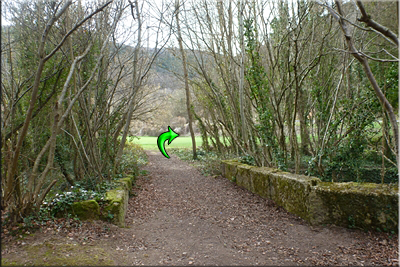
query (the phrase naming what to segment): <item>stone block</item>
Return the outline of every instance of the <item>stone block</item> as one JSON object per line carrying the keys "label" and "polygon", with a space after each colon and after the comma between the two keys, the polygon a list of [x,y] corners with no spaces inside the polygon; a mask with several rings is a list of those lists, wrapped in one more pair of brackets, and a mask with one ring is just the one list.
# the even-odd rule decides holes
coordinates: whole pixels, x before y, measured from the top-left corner
{"label": "stone block", "polygon": [[85,201],[77,202],[73,203],[71,208],[73,214],[78,216],[81,220],[95,220],[99,219],[100,213],[100,208],[98,203],[94,200],[87,200]]}
{"label": "stone block", "polygon": [[121,227],[125,227],[125,215],[127,210],[128,202],[128,198],[129,198],[127,190],[119,189],[114,189],[116,190],[111,190],[106,193],[106,199],[108,203],[105,209],[105,216],[109,215],[107,214],[112,214],[113,216],[112,222],[117,225]]}
{"label": "stone block", "polygon": [[255,167],[241,163],[236,160],[224,160],[220,162],[223,176],[243,187],[261,196],[275,201],[277,205],[281,206],[286,210],[303,218],[311,224],[333,224],[346,227],[385,231],[393,231],[398,232],[398,187],[385,184],[361,183],[332,183],[322,182],[316,177],[312,177],[284,172],[275,169],[263,167]]}

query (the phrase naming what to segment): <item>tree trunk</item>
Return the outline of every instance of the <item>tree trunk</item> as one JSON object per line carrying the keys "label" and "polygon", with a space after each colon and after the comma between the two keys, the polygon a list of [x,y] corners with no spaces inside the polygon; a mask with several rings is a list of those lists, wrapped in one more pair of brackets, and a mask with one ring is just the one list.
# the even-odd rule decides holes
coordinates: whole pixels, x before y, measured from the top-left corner
{"label": "tree trunk", "polygon": [[246,123],[244,111],[244,91],[243,93],[244,85],[244,58],[246,51],[245,52],[244,41],[244,25],[243,18],[244,6],[242,0],[239,0],[239,31],[240,45],[241,53],[240,64],[239,87],[239,103],[240,107],[241,129],[241,135],[243,142],[245,148],[249,149],[248,144],[246,127]]}
{"label": "tree trunk", "polygon": [[179,18],[179,7],[180,3],[179,0],[175,0],[175,14],[177,25],[177,34],[180,51],[182,56],[182,60],[184,75],[185,86],[186,98],[186,104],[188,116],[189,129],[190,131],[192,141],[193,159],[197,159],[196,146],[195,136],[194,133],[192,123],[192,117],[191,108],[190,95],[188,79],[188,75],[186,59],[186,55],[183,47],[182,40],[180,25]]}
{"label": "tree trunk", "polygon": [[[383,93],[376,80],[369,66],[368,59],[359,52],[354,45],[353,40],[351,36],[348,31],[346,20],[342,19],[343,15],[341,4],[339,1],[335,1],[340,17],[331,10],[329,10],[334,18],[337,19],[345,36],[348,47],[354,57],[360,62],[363,67],[364,71],[372,86],[381,104],[384,108],[388,115],[390,122],[392,126],[395,142],[394,146],[397,164],[399,164],[398,148],[399,144],[398,125],[394,111],[392,106]],[[379,24],[373,23],[365,17],[365,19],[369,21],[365,21],[368,25],[375,28],[379,31]],[[387,36],[392,39],[398,44],[397,37],[389,32],[388,31]],[[357,2],[359,7],[362,12],[364,11],[361,2]],[[371,26],[368,22],[372,23]]]}
{"label": "tree trunk", "polygon": [[135,0],[134,4],[130,1],[131,10],[133,19],[135,18],[133,9],[135,6],[136,12],[136,18],[138,22],[138,38],[134,53],[134,61],[132,83],[132,91],[129,100],[128,110],[122,137],[121,141],[116,157],[114,168],[114,174],[115,174],[119,165],[121,157],[123,153],[124,147],[126,142],[126,138],[128,134],[131,121],[134,109],[134,99],[139,86],[137,75],[138,69],[138,62],[139,52],[141,45],[141,38],[142,23],[140,14],[139,9],[138,1]]}

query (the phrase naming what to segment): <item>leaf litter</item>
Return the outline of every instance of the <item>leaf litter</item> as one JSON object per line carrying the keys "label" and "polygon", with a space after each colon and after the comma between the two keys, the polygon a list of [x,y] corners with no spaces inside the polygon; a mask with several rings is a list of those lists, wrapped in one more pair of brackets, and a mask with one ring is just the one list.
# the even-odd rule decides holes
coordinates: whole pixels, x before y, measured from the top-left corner
{"label": "leaf litter", "polygon": [[144,168],[149,175],[139,176],[133,189],[129,202],[125,228],[119,228],[106,222],[97,221],[89,222],[82,222],[78,225],[67,224],[68,219],[62,218],[41,228],[41,232],[32,236],[23,233],[26,237],[11,236],[12,229],[2,228],[2,256],[17,254],[30,245],[57,237],[57,242],[73,243],[83,247],[99,245],[106,251],[110,251],[115,265],[285,265],[311,265],[398,266],[398,234],[367,232],[356,229],[348,229],[332,225],[324,226],[311,226],[301,218],[287,212],[270,200],[262,198],[242,188],[220,176],[204,176],[195,168],[173,156],[169,160],[154,151],[147,151],[149,162]]}

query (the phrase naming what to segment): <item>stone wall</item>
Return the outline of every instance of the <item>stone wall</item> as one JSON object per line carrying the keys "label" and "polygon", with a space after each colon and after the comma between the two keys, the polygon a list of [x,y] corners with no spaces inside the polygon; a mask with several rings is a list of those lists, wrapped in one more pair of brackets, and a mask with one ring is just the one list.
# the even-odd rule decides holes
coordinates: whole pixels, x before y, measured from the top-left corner
{"label": "stone wall", "polygon": [[90,200],[79,202],[74,203],[72,206],[72,213],[77,215],[80,219],[85,220],[97,220],[95,219],[109,220],[113,223],[121,227],[125,227],[125,217],[128,205],[129,193],[132,188],[133,183],[135,179],[135,176],[128,176],[117,181],[120,185],[116,188],[112,190],[106,192],[106,198],[107,204],[104,209],[101,215],[100,210],[98,203],[94,200]]}
{"label": "stone wall", "polygon": [[333,224],[346,227],[382,231],[398,231],[398,187],[394,185],[366,183],[342,183],[322,182],[319,178],[293,174],[266,167],[257,167],[243,164],[235,160],[226,160],[221,163],[223,176],[243,187],[265,198],[269,198],[286,210],[301,217],[313,225],[324,224]]}

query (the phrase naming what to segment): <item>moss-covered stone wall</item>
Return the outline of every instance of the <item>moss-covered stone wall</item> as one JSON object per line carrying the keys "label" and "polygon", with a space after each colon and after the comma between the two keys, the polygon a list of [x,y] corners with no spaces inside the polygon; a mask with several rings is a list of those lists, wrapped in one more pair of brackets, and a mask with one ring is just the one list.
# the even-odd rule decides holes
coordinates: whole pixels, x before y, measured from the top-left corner
{"label": "moss-covered stone wall", "polygon": [[129,194],[135,179],[135,176],[128,176],[117,181],[120,185],[116,189],[108,191],[106,194],[106,199],[107,203],[101,217],[100,212],[99,204],[94,200],[90,200],[79,202],[74,203],[72,207],[72,212],[77,215],[80,219],[85,220],[93,220],[97,219],[110,220],[115,224],[121,227],[125,227],[125,217],[128,206]]}
{"label": "moss-covered stone wall", "polygon": [[339,183],[321,182],[319,178],[293,174],[266,167],[256,167],[241,163],[236,160],[224,160],[221,164],[222,173],[224,177],[253,192],[265,198],[271,199],[288,211],[301,217],[313,225],[322,224],[333,224],[346,227],[382,231],[398,231],[398,187],[394,185],[366,183],[356,183],[352,182],[344,183]]}

